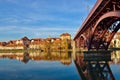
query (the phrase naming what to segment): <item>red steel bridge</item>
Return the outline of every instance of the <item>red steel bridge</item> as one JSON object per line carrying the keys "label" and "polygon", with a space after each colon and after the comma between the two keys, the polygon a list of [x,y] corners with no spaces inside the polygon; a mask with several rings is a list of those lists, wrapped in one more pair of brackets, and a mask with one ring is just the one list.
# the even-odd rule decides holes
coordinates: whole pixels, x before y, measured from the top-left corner
{"label": "red steel bridge", "polygon": [[120,0],[97,0],[96,4],[95,5],[84,22],[83,23],[79,30],[77,32],[74,38],[75,44],[77,49],[78,48],[87,48],[89,50],[93,49],[98,50],[107,50],[112,39],[118,30],[119,30],[120,26]]}

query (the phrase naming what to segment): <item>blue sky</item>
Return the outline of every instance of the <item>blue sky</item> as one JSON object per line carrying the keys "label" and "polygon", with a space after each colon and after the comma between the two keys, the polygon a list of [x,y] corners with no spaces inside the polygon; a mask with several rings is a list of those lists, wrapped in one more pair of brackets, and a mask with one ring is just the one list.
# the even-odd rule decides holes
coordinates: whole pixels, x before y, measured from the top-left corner
{"label": "blue sky", "polygon": [[72,39],[73,38],[76,32],[80,27],[83,22],[86,18],[91,9],[94,5],[96,1],[97,0],[0,0],[0,41],[6,41],[10,40],[19,39],[22,37],[26,36],[31,39],[32,38],[47,38],[48,36],[55,37],[59,37],[60,34],[66,32],[70,33],[72,35]]}

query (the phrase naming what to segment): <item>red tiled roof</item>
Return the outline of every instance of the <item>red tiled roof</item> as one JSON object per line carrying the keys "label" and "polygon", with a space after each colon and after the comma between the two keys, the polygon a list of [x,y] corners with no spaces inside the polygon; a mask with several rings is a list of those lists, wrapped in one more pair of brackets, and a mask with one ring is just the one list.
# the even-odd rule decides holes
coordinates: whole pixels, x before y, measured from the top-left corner
{"label": "red tiled roof", "polygon": [[72,36],[68,33],[64,33],[59,36]]}
{"label": "red tiled roof", "polygon": [[120,32],[115,33],[118,35],[120,35]]}
{"label": "red tiled roof", "polygon": [[57,40],[57,38],[54,42],[55,44],[56,42],[56,44],[61,42],[61,39]]}
{"label": "red tiled roof", "polygon": [[30,39],[33,40],[44,40],[40,38],[32,38],[34,39]]}

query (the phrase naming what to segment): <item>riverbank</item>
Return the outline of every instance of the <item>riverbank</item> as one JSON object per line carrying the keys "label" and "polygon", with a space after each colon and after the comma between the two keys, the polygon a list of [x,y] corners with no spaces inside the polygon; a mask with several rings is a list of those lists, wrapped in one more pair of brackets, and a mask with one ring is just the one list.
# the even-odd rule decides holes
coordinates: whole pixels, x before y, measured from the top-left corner
{"label": "riverbank", "polygon": [[115,50],[120,50],[120,48],[109,48],[109,49],[114,51]]}
{"label": "riverbank", "polygon": [[20,52],[31,52],[40,51],[41,52],[43,50],[37,49],[32,49],[26,50],[28,49],[24,50],[26,49],[3,49],[5,50],[0,50],[0,53],[9,53],[9,52],[13,53]]}
{"label": "riverbank", "polygon": [[39,52],[37,51],[42,52],[72,52],[72,49],[68,49],[67,51],[65,50],[58,50],[50,51],[46,51],[38,49],[0,49],[0,53],[9,53],[9,52],[13,53],[22,52]]}
{"label": "riverbank", "polygon": [[[4,53],[13,52],[11,53],[20,52],[37,52],[35,51],[44,52],[42,51],[47,52],[49,51],[46,51],[38,49],[0,49],[0,53]],[[69,52],[75,52],[80,53],[88,50],[86,49],[78,49],[72,50],[74,49],[68,49],[67,51]],[[55,50],[53,51],[53,50],[49,52],[67,52],[65,51],[67,50]],[[112,51],[116,50],[120,50],[120,48],[109,48],[108,50]]]}

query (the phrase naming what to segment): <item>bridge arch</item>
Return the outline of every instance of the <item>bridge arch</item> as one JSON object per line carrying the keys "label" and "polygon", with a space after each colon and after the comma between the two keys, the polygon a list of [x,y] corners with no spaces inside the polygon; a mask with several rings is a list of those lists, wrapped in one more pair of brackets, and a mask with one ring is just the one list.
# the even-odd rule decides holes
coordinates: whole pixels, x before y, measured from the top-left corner
{"label": "bridge arch", "polygon": [[94,32],[95,30],[100,23],[101,22],[106,19],[111,18],[115,19],[113,18],[120,19],[120,11],[112,11],[110,12],[109,12],[100,17],[100,19],[99,19],[94,27]]}
{"label": "bridge arch", "polygon": [[79,38],[80,38],[80,47],[85,48],[86,46],[86,40],[87,40],[85,35],[83,34],[81,34]]}
{"label": "bridge arch", "polygon": [[91,36],[89,37],[91,37],[89,41],[90,41],[89,44],[88,50],[89,48],[89,50],[93,48],[96,48],[97,50],[100,49],[106,49],[107,50],[110,43],[116,32],[119,30],[120,26],[120,11],[110,11],[112,12],[108,12],[104,14],[104,15],[100,17],[93,28],[93,32]]}
{"label": "bridge arch", "polygon": [[85,46],[86,36],[82,34],[82,35],[79,36],[75,42],[76,43],[76,47],[79,48],[84,48]]}

